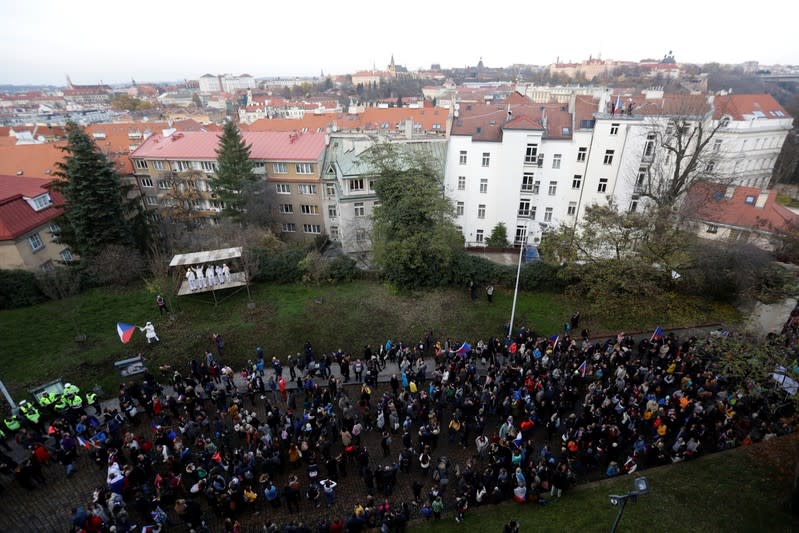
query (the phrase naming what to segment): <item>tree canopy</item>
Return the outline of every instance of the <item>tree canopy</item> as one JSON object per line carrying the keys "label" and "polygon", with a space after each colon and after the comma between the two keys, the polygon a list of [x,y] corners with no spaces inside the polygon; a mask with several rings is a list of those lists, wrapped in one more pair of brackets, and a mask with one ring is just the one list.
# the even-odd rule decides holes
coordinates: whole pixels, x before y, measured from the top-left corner
{"label": "tree canopy", "polygon": [[54,174],[64,180],[55,184],[65,197],[64,215],[60,224],[63,230],[61,238],[82,256],[89,257],[97,255],[103,247],[113,244],[127,246],[133,244],[132,228],[127,219],[126,201],[120,179],[111,162],[98,148],[93,140],[81,127],[74,123],[69,123],[67,127],[68,143],[63,149],[67,154],[64,161],[57,163],[58,171]]}
{"label": "tree canopy", "polygon": [[375,188],[380,204],[375,209],[372,241],[374,248],[374,262],[381,268],[386,279],[402,288],[433,286],[440,283],[451,263],[455,253],[463,248],[463,237],[452,221],[453,205],[443,194],[441,169],[424,150],[401,150],[390,144],[375,145],[363,158],[373,167],[377,176]]}
{"label": "tree canopy", "polygon": [[256,180],[253,170],[253,164],[250,158],[251,146],[245,143],[236,125],[229,120],[225,125],[216,151],[218,168],[212,181],[213,190],[224,204],[223,215],[239,220],[245,208],[246,198],[242,193],[246,186]]}

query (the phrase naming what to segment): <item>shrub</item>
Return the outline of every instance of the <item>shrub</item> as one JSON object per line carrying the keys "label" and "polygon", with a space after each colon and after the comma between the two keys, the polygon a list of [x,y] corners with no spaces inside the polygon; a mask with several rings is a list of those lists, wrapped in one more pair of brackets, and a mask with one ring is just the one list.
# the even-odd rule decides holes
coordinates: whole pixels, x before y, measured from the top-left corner
{"label": "shrub", "polygon": [[33,305],[46,301],[47,297],[40,289],[35,275],[31,272],[23,270],[0,270],[0,309],[9,309]]}
{"label": "shrub", "polygon": [[302,280],[303,272],[299,264],[307,255],[306,249],[298,248],[291,248],[284,250],[275,251],[262,249],[253,249],[253,253],[257,255],[260,268],[258,272],[254,277],[254,281],[261,281],[281,283],[288,283],[297,282]]}
{"label": "shrub", "polygon": [[345,255],[342,255],[328,262],[326,267],[325,278],[332,282],[349,282],[353,280],[356,275],[356,262],[351,258]]}
{"label": "shrub", "polygon": [[530,291],[561,291],[564,287],[564,280],[560,274],[561,267],[541,261],[535,261],[522,266],[520,274],[519,286],[521,290]]}

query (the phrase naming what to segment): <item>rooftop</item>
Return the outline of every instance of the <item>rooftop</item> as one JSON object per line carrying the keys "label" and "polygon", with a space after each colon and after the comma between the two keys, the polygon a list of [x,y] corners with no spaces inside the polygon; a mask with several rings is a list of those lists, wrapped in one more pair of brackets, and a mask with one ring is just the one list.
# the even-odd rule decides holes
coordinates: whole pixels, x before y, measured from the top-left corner
{"label": "rooftop", "polygon": [[[257,160],[314,161],[318,160],[325,146],[325,135],[321,133],[287,133],[242,131],[242,136],[246,144],[251,146],[251,158]],[[141,144],[130,156],[136,158],[171,159],[215,160],[220,134],[213,132],[176,132],[168,137],[160,133],[154,134]]]}
{"label": "rooftop", "polygon": [[[17,239],[36,228],[58,217],[63,213],[63,209],[57,206],[63,203],[61,195],[55,191],[50,191],[49,186],[53,180],[0,175],[0,240],[4,241]],[[24,198],[33,198],[49,192],[54,203],[49,207],[36,212]]]}

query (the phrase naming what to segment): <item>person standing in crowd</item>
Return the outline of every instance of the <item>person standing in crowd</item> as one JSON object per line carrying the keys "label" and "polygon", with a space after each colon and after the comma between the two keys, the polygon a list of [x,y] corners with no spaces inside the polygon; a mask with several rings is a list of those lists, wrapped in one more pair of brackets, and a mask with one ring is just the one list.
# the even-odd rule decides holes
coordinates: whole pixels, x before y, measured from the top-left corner
{"label": "person standing in crowd", "polygon": [[487,287],[486,286],[486,291],[488,303],[493,303],[494,285],[489,283]]}
{"label": "person standing in crowd", "polygon": [[194,271],[191,267],[188,267],[185,276],[187,279],[190,290],[193,291],[197,290],[196,275]]}

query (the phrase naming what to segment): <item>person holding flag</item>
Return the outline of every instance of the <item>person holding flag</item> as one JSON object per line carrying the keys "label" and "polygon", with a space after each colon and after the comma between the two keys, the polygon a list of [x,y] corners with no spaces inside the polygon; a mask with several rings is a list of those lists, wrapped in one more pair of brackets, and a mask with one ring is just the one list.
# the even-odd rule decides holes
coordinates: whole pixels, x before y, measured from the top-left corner
{"label": "person holding flag", "polygon": [[664,336],[664,331],[662,327],[661,326],[657,326],[654,331],[650,339],[650,342],[653,342],[661,340]]}

